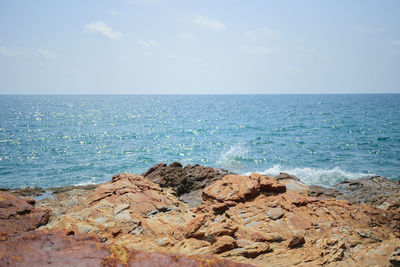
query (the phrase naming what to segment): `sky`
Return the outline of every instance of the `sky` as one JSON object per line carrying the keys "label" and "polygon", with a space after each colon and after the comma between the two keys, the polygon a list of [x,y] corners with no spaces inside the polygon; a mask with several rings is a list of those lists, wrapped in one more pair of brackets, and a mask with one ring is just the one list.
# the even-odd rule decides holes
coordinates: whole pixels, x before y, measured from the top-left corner
{"label": "sky", "polygon": [[14,1],[0,0],[0,94],[292,94],[317,93],[400,93],[400,1],[340,0],[333,1],[309,0],[299,1],[239,0],[157,0],[35,1]]}

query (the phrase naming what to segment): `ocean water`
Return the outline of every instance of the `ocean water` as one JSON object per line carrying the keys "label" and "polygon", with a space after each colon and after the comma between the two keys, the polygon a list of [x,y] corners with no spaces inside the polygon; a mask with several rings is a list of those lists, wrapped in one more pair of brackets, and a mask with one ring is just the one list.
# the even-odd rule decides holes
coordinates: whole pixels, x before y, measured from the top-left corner
{"label": "ocean water", "polygon": [[284,171],[296,175],[308,184],[332,185],[344,179],[352,179],[377,174],[396,179],[400,176],[400,94],[390,95],[236,95],[190,96],[0,96],[0,187],[19,187],[35,185],[43,187],[97,183],[108,181],[113,174],[124,172],[141,173],[156,163],[179,161],[185,164],[198,164],[225,168],[238,173],[260,172],[274,174]]}

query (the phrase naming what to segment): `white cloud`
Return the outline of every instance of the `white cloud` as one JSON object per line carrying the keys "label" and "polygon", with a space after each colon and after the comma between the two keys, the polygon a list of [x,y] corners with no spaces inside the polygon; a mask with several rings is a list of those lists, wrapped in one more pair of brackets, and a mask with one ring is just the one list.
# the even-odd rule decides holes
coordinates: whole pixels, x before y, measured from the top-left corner
{"label": "white cloud", "polygon": [[255,30],[247,30],[242,33],[248,38],[252,40],[257,40],[262,38],[269,37],[277,33],[276,31],[265,27],[260,28]]}
{"label": "white cloud", "polygon": [[248,47],[250,46],[241,46],[240,48],[247,53],[254,55],[271,54],[274,52],[269,48],[262,46]]}
{"label": "white cloud", "polygon": [[156,46],[159,44],[156,41],[152,40],[146,41],[142,40],[138,40],[138,43],[144,47],[147,48],[154,47],[152,46]]}
{"label": "white cloud", "polygon": [[400,46],[400,40],[392,40],[391,43],[396,46]]}
{"label": "white cloud", "polygon": [[351,30],[363,33],[374,34],[378,33],[386,31],[385,30],[385,29],[381,27],[368,27],[366,26],[353,24],[353,25],[350,26],[350,30]]}
{"label": "white cloud", "polygon": [[167,57],[174,59],[178,56],[177,55],[172,53],[167,53],[167,55],[166,53]]}
{"label": "white cloud", "polygon": [[0,46],[0,54],[4,56],[15,57],[23,56],[25,53],[25,52],[19,49],[11,49],[4,46]]}
{"label": "white cloud", "polygon": [[178,36],[179,39],[186,40],[195,40],[195,36],[193,34],[189,33],[180,33]]}
{"label": "white cloud", "polygon": [[100,34],[111,39],[117,39],[121,37],[122,37],[122,33],[114,31],[111,27],[100,21],[96,21],[98,22],[92,22],[85,25],[84,28],[87,32],[91,33],[95,33]]}
{"label": "white cloud", "polygon": [[215,19],[208,18],[198,14],[194,16],[192,22],[198,26],[210,29],[217,31],[221,31],[226,30],[226,26],[221,22]]}
{"label": "white cloud", "polygon": [[113,16],[117,16],[120,14],[115,10],[111,9],[110,12],[111,15]]}
{"label": "white cloud", "polygon": [[48,51],[47,50],[38,48],[36,51],[43,57],[50,60],[55,60],[59,58],[60,57],[56,54]]}

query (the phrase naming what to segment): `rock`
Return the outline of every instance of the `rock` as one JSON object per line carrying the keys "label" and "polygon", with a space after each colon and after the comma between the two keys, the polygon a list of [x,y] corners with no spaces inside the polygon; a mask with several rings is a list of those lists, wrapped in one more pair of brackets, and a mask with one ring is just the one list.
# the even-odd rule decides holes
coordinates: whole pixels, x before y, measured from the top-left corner
{"label": "rock", "polygon": [[214,203],[231,201],[236,203],[245,201],[255,197],[260,193],[260,187],[259,182],[247,176],[239,175],[229,175],[215,182],[211,185],[207,187],[203,190],[203,201]]}
{"label": "rock", "polygon": [[267,212],[266,214],[268,218],[273,219],[271,220],[276,220],[281,218],[282,216],[283,218],[284,212],[281,208],[270,208]]}
{"label": "rock", "polygon": [[14,195],[19,196],[25,197],[30,196],[39,196],[46,192],[45,191],[43,188],[34,186],[29,186],[24,188],[12,189],[2,188],[1,187],[0,192],[3,191],[8,192]]}
{"label": "rock", "polygon": [[237,244],[239,248],[234,249],[223,254],[222,256],[226,257],[227,256],[241,256],[247,258],[254,258],[258,256],[272,251],[269,244],[264,242],[253,242],[246,240],[238,240]]}
{"label": "rock", "polygon": [[0,192],[0,239],[4,240],[21,233],[26,231],[30,231],[35,229],[47,223],[49,219],[49,212],[45,210],[35,209],[33,205],[29,204],[30,200],[25,199],[21,199],[9,193],[4,192]]}
{"label": "rock", "polygon": [[227,251],[231,250],[237,247],[237,244],[235,239],[229,236],[220,236],[222,237],[218,237],[213,245],[212,251],[216,254],[220,254]]}
{"label": "rock", "polygon": [[390,262],[392,266],[400,266],[400,247],[398,247],[393,253],[390,259]]}
{"label": "rock", "polygon": [[349,201],[352,203],[365,203],[383,209],[396,208],[400,208],[400,185],[394,181],[381,176],[372,176],[372,177],[353,180],[345,180],[333,186],[333,188],[314,187],[310,187],[310,194],[323,198],[333,197],[337,199],[341,199]]}
{"label": "rock", "polygon": [[265,192],[276,193],[281,193],[286,192],[286,186],[277,181],[275,178],[269,176],[261,175],[257,173],[252,173],[250,176],[251,179],[258,181],[261,190]]}
{"label": "rock", "polygon": [[60,231],[77,236],[87,231],[105,241],[110,255],[113,251],[127,262],[131,259],[131,251],[139,251],[150,258],[169,255],[184,254],[186,258],[197,257],[192,255],[217,254],[221,257],[245,264],[251,264],[259,266],[308,266],[335,265],[340,266],[365,265],[388,266],[391,258],[396,259],[395,251],[400,245],[398,225],[393,208],[383,209],[364,204],[353,204],[344,200],[315,198],[289,190],[279,181],[272,177],[255,174],[250,176],[238,175],[228,175],[206,187],[203,193],[202,205],[192,208],[180,201],[171,189],[163,188],[141,175],[129,174],[114,175],[111,181],[100,185],[95,189],[84,192],[76,189],[53,196],[58,201],[41,200],[36,205],[51,208],[51,222],[34,231]]}
{"label": "rock", "polygon": [[305,245],[305,241],[304,236],[302,236],[294,235],[291,239],[288,244],[288,248],[295,248],[303,245],[304,243]]}
{"label": "rock", "polygon": [[289,191],[295,192],[302,195],[307,196],[308,196],[308,192],[309,190],[308,186],[300,181],[289,179],[282,179],[278,181],[280,182],[280,183],[286,186],[286,190]]}
{"label": "rock", "polygon": [[8,241],[0,243],[0,265],[3,266],[123,266],[193,266],[251,266],[244,264],[237,263],[227,260],[221,260],[211,256],[185,256],[177,254],[142,252],[133,250],[129,250],[122,246],[113,244],[107,244],[103,242],[97,237],[93,235],[65,235],[59,232],[30,232]]}
{"label": "rock", "polygon": [[[198,206],[201,202],[201,194],[200,190],[211,184],[213,182],[231,173],[223,169],[215,169],[198,165],[188,165],[183,168],[182,164],[178,162],[172,162],[169,166],[164,163],[160,163],[150,168],[142,175],[163,187],[169,187],[173,189],[181,199],[185,201],[192,206]],[[190,194],[189,196],[185,196],[186,194]]]}
{"label": "rock", "polygon": [[284,172],[281,172],[276,176],[275,177],[278,181],[288,179],[300,182],[302,181],[297,177],[293,175],[288,174]]}

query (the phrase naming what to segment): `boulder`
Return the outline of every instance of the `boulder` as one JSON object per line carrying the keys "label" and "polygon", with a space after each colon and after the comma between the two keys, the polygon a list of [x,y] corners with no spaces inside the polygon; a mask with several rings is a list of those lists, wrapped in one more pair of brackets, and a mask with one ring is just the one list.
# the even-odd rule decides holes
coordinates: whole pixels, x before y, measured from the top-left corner
{"label": "boulder", "polygon": [[196,206],[200,204],[201,200],[201,190],[215,181],[231,173],[223,169],[216,169],[209,167],[201,166],[197,164],[195,165],[188,165],[184,167],[178,162],[174,162],[169,165],[164,163],[160,163],[150,168],[142,175],[144,176],[153,182],[158,184],[162,187],[168,187],[173,189],[182,200],[192,206]]}

